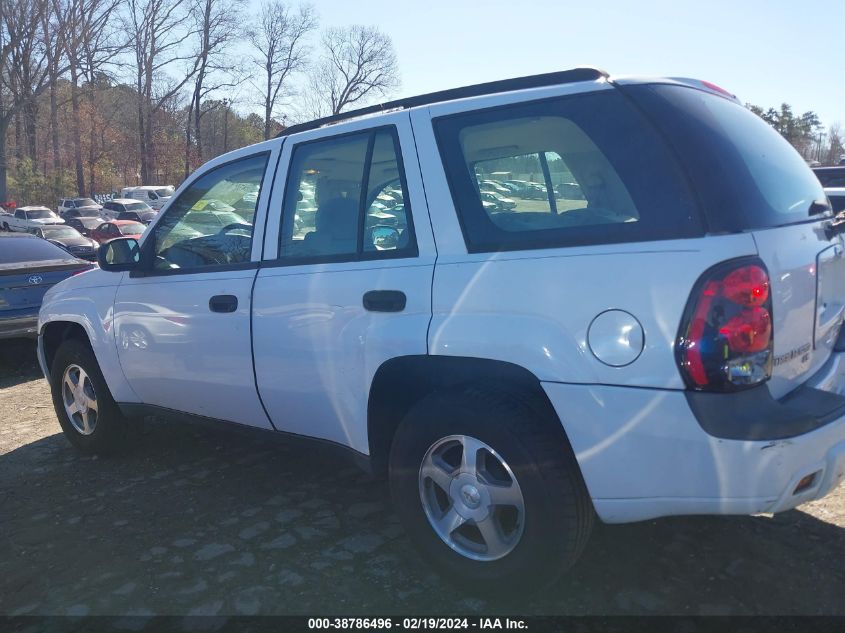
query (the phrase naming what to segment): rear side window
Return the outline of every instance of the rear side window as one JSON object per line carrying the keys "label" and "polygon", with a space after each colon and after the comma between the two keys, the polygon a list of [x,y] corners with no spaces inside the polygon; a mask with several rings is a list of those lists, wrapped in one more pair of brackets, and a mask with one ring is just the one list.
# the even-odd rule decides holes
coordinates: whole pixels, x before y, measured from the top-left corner
{"label": "rear side window", "polygon": [[297,263],[328,261],[346,261],[417,256],[417,251],[398,139],[392,126],[304,142],[294,148],[287,179],[280,244],[280,258]]}
{"label": "rear side window", "polygon": [[666,85],[638,85],[625,88],[643,107],[668,137],[696,186],[697,192],[704,202],[710,232],[721,232],[766,228],[811,220],[808,212],[813,201],[825,199],[821,184],[796,150],[774,129],[747,109],[727,99],[694,88]]}
{"label": "rear side window", "polygon": [[681,238],[703,233],[697,208],[680,171],[656,132],[638,111],[615,89],[592,93],[455,115],[434,120],[435,131],[469,252],[475,252]]}

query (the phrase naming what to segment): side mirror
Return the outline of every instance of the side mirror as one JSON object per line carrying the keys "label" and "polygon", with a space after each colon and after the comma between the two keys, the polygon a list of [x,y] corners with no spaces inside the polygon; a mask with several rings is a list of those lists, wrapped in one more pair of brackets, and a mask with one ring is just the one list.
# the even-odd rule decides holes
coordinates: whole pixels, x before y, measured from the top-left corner
{"label": "side mirror", "polygon": [[137,240],[133,238],[117,238],[99,246],[97,253],[97,263],[102,270],[113,272],[117,272],[131,270],[139,266],[140,260],[140,246]]}
{"label": "side mirror", "polygon": [[389,250],[396,249],[399,243],[400,235],[397,229],[392,227],[379,225],[373,228],[371,233],[372,243],[376,250]]}

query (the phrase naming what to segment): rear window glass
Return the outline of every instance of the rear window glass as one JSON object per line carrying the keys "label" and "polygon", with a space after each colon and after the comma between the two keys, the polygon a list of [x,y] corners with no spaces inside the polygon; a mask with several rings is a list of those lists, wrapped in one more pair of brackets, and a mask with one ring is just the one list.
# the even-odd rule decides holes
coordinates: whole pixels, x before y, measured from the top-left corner
{"label": "rear window glass", "polygon": [[436,119],[435,130],[468,248],[472,252],[680,238],[701,234],[698,210],[680,172],[655,130],[615,89],[587,94],[514,105]]}
{"label": "rear window glass", "polygon": [[38,238],[29,238],[7,237],[0,239],[0,264],[7,264],[21,262],[44,261],[62,259],[74,259],[66,251],[45,240]]}
{"label": "rear window glass", "polygon": [[744,107],[727,99],[699,90],[681,86],[661,85],[639,85],[626,88],[643,106],[657,124],[669,137],[705,204],[710,230],[716,232],[766,228],[811,220],[808,211],[813,201],[825,199],[821,184],[798,152],[768,124]]}

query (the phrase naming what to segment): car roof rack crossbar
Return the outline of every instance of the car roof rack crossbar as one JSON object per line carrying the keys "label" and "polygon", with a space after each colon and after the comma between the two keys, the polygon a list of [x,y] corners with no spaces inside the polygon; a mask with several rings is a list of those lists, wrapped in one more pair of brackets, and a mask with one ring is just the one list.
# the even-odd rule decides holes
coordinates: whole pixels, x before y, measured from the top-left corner
{"label": "car roof rack crossbar", "polygon": [[414,96],[356,109],[290,126],[281,131],[276,138],[314,129],[370,114],[405,109],[447,101],[465,98],[553,85],[586,81],[593,81],[609,77],[608,73],[599,69],[585,67],[568,70],[494,81]]}

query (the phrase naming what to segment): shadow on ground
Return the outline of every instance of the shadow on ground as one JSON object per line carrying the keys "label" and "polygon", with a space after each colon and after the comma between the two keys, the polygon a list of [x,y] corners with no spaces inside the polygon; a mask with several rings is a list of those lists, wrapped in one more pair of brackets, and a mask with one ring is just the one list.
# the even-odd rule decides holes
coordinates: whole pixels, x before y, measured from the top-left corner
{"label": "shadow on ground", "polygon": [[305,613],[309,614],[492,613],[499,611],[547,614],[844,614],[845,579],[841,554],[845,549],[845,530],[801,512],[790,512],[776,518],[676,518],[626,526],[598,526],[583,558],[564,580],[547,593],[515,606],[467,597],[430,572],[411,547],[387,501],[386,485],[323,453],[283,446],[260,435],[159,422],[150,424],[133,454],[105,460],[79,456],[60,435],[51,435],[0,456],[0,613],[159,614]]}
{"label": "shadow on ground", "polygon": [[0,339],[0,389],[16,385],[28,381],[43,377],[42,376],[37,360],[35,339]]}

